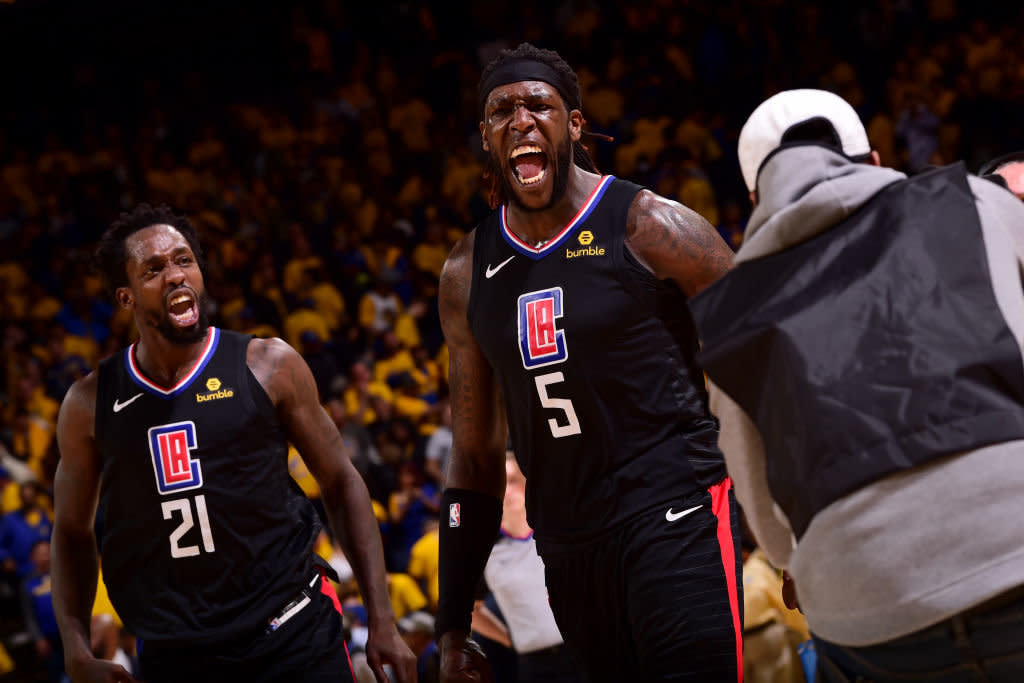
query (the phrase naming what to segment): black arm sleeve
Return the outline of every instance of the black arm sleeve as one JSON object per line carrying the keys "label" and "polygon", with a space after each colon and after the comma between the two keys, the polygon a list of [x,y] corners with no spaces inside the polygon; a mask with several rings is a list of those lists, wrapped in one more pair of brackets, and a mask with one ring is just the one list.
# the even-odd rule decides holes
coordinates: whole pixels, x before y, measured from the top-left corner
{"label": "black arm sleeve", "polygon": [[502,513],[502,502],[495,497],[470,490],[449,488],[443,493],[439,537],[439,601],[435,635],[439,637],[449,630],[470,631],[473,605],[481,577],[495,539],[499,531]]}

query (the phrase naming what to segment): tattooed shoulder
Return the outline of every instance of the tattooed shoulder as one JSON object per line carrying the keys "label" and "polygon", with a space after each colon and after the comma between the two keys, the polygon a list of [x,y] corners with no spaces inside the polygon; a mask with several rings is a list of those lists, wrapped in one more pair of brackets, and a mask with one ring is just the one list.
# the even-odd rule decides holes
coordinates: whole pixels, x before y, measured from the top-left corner
{"label": "tattooed shoulder", "polygon": [[686,280],[683,270],[695,276],[697,281],[689,284],[699,288],[707,277],[714,279],[726,271],[731,265],[732,253],[711,224],[700,214],[677,202],[645,190],[637,194],[629,210],[626,231],[626,242],[631,251],[659,277]]}

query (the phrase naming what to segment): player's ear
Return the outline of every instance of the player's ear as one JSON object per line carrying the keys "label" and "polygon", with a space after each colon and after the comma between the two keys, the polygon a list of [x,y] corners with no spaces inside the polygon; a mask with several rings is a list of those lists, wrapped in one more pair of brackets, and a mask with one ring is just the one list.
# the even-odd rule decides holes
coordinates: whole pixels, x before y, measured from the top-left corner
{"label": "player's ear", "polygon": [[483,120],[479,124],[479,129],[481,137],[482,145],[482,149],[485,151],[489,151],[489,145],[486,136],[484,132],[485,126]]}
{"label": "player's ear", "polygon": [[130,309],[134,302],[133,295],[128,287],[119,287],[115,292],[115,298],[117,302],[123,309]]}
{"label": "player's ear", "polygon": [[584,120],[583,116],[580,110],[576,109],[572,109],[569,113],[569,128],[570,138],[573,142],[578,141],[581,137]]}

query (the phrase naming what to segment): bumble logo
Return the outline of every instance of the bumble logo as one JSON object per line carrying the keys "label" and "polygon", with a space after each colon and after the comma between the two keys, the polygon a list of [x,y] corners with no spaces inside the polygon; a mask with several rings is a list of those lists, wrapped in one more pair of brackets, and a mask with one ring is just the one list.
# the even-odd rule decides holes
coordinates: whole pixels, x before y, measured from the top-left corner
{"label": "bumble logo", "polygon": [[578,241],[583,247],[575,250],[566,248],[566,259],[570,259],[588,256],[601,256],[605,255],[605,248],[598,246],[590,246],[594,239],[593,233],[588,230],[582,230],[578,236]]}
{"label": "bumble logo", "polygon": [[198,403],[206,402],[226,398],[230,398],[234,396],[234,391],[230,388],[222,388],[222,383],[217,377],[211,377],[206,382],[205,386],[209,393],[204,394],[196,393],[196,399]]}

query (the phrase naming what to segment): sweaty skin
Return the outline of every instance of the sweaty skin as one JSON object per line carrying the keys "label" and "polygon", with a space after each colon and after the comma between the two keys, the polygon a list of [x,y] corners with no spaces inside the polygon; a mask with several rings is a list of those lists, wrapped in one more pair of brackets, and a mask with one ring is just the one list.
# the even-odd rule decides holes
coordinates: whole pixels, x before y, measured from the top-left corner
{"label": "sweaty skin", "polygon": [[[366,656],[379,682],[387,681],[382,663],[390,662],[399,681],[410,682],[416,679],[416,659],[399,634],[386,588],[382,545],[365,484],[343,449],[339,432],[319,402],[315,381],[307,364],[295,350],[280,339],[252,339],[247,350],[247,364],[272,401],[288,440],[296,447],[321,488],[328,517],[352,566],[365,600],[371,624]],[[90,645],[90,618],[97,583],[98,565],[94,527],[100,484],[100,460],[94,434],[98,374],[95,370],[72,386],[61,406],[56,433],[62,457],[55,476],[55,518],[52,537],[53,601],[64,644],[66,669],[74,681],[136,681],[121,666],[93,657]],[[164,386],[172,386],[189,371],[204,347],[207,331],[200,315],[172,314],[170,303],[181,293],[191,293],[193,306],[198,307],[205,292],[202,274],[192,251],[184,237],[170,225],[157,225],[138,231],[126,239],[128,285],[117,289],[117,303],[133,312],[140,336],[136,358],[148,376]]]}
{"label": "sweaty skin", "polygon": [[[583,117],[579,110],[568,110],[557,90],[541,81],[528,81],[499,86],[489,93],[480,127],[483,149],[491,154],[492,166],[500,169],[506,194],[508,226],[529,245],[548,240],[572,220],[601,179],[572,163],[572,143],[580,139]],[[442,270],[439,291],[440,317],[449,352],[453,443],[446,485],[476,491],[502,500],[505,489],[505,451],[506,419],[494,373],[470,329],[467,314],[473,271],[489,264],[473,264],[474,229],[454,246]],[[696,295],[731,268],[733,252],[706,219],[682,205],[644,189],[633,200],[627,216],[626,243],[631,251],[656,277],[674,281],[687,296]],[[449,631],[440,636],[442,681],[457,682],[489,680],[490,667],[464,631]],[[538,181],[523,184],[514,167],[515,152],[524,148],[541,150],[544,171]],[[535,173],[538,163],[531,159],[530,170]],[[564,188],[559,176],[565,167]]]}

